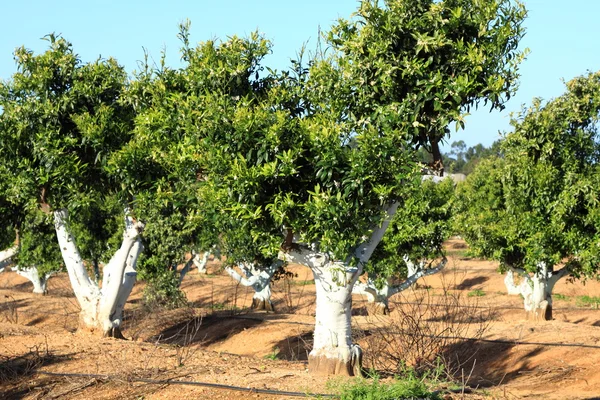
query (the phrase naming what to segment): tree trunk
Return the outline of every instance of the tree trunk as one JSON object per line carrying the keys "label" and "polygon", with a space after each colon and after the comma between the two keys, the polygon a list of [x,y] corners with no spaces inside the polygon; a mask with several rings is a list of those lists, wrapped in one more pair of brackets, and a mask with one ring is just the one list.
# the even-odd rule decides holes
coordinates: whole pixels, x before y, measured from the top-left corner
{"label": "tree trunk", "polygon": [[538,271],[531,276],[524,274],[525,280],[520,286],[522,295],[524,299],[524,307],[526,311],[528,319],[535,320],[552,320],[553,316],[552,311],[552,294],[555,284],[564,276],[569,272],[567,267],[562,268],[560,271],[556,272],[549,270],[545,263],[540,263],[538,267]]}
{"label": "tree trunk", "polygon": [[126,287],[122,289],[124,281],[129,282],[130,278],[125,275],[125,270],[129,262],[135,264],[139,251],[130,252],[138,240],[139,231],[143,228],[143,224],[134,222],[130,217],[126,217],[126,226],[121,247],[113,256],[109,262],[104,268],[103,275],[102,289],[90,278],[85,268],[84,263],[68,226],[68,215],[66,210],[59,210],[54,212],[56,233],[63,258],[76,297],[81,308],[80,317],[80,327],[91,331],[100,333],[104,336],[122,337],[120,330],[121,318],[113,318],[122,314],[122,307],[118,309],[117,304],[125,293],[129,295],[131,290],[127,291]]}
{"label": "tree trunk", "polygon": [[194,264],[197,268],[198,269],[198,273],[204,274],[208,273],[207,272],[206,268],[209,257],[211,253],[210,251],[205,251],[201,258],[198,253],[192,252],[192,260]]}
{"label": "tree trunk", "polygon": [[507,293],[510,295],[516,295],[521,294],[523,290],[522,291],[521,285],[516,285],[514,279],[514,274],[513,270],[509,269],[506,273],[506,275],[504,281],[505,285],[507,289]]}
{"label": "tree trunk", "polygon": [[38,272],[37,268],[33,267],[29,267],[25,268],[17,268],[16,273],[28,279],[33,285],[33,293],[44,295],[48,294],[47,293],[47,280],[51,277],[52,273],[45,274],[41,276]]}
{"label": "tree trunk", "polygon": [[552,320],[552,300],[551,293],[552,289],[549,285],[547,277],[537,272],[531,279],[533,285],[524,297],[524,304],[528,319],[536,321],[539,320],[543,320],[547,321]]}
{"label": "tree trunk", "polygon": [[238,272],[231,268],[225,268],[226,272],[236,281],[247,287],[252,287],[255,292],[253,296],[252,307],[253,309],[258,310],[275,311],[274,307],[271,301],[271,289],[270,282],[272,277],[282,264],[279,260],[264,269],[259,268],[254,265],[242,263],[239,268],[246,277],[242,277]]}
{"label": "tree trunk", "polygon": [[5,250],[1,251],[0,252],[0,264],[1,264],[6,262],[16,254],[18,250],[18,246],[15,245]]}
{"label": "tree trunk", "polygon": [[131,249],[129,253],[124,273],[121,287],[120,287],[114,311],[110,318],[113,322],[112,337],[123,338],[121,331],[124,307],[131,293],[137,278],[137,260],[143,249],[142,239],[138,237]]}
{"label": "tree trunk", "polygon": [[431,140],[432,158],[433,156],[432,169],[434,174],[441,177],[444,176],[444,171],[443,158],[441,152],[439,148],[439,144],[437,140]]}
{"label": "tree trunk", "polygon": [[361,349],[352,343],[351,319],[352,299],[352,290],[356,279],[357,269],[348,267],[340,263],[327,262],[320,265],[312,265],[311,269],[315,278],[316,292],[316,319],[313,348],[309,355],[309,372],[320,375],[336,375],[361,376]]}

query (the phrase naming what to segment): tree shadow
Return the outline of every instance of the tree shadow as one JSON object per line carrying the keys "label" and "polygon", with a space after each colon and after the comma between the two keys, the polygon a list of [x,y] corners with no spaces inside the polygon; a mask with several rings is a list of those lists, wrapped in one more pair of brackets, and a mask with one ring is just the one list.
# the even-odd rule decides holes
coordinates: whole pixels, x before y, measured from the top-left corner
{"label": "tree shadow", "polygon": [[265,321],[258,319],[240,318],[236,318],[229,316],[221,316],[217,314],[215,314],[204,317],[193,316],[174,325],[170,326],[149,338],[148,342],[156,343],[177,344],[175,345],[186,346],[198,343],[203,346],[207,346],[217,342],[222,341],[246,329],[254,327],[263,323]]}
{"label": "tree shadow", "polygon": [[524,353],[519,353],[518,360],[511,352],[519,344],[474,340],[458,340],[444,348],[440,355],[443,360],[451,365],[451,372],[457,379],[467,379],[466,384],[484,388],[508,383],[525,373],[535,370],[529,360],[544,351],[543,346],[537,346]]}
{"label": "tree shadow", "polygon": [[312,329],[287,338],[280,341],[276,344],[276,348],[278,349],[277,358],[288,361],[307,361],[309,352],[312,350],[313,344],[313,334]]}
{"label": "tree shadow", "polygon": [[489,280],[489,277],[481,276],[465,279],[459,284],[455,286],[456,289],[461,290],[470,289],[477,285],[483,284],[485,282]]}
{"label": "tree shadow", "polygon": [[37,394],[42,396],[53,388],[49,384],[52,378],[44,379],[30,379],[40,368],[48,366],[72,359],[75,353],[60,355],[53,354],[46,349],[42,349],[35,347],[24,354],[8,357],[0,356],[0,392],[5,399],[22,399],[30,396],[33,388],[41,389],[42,393]]}

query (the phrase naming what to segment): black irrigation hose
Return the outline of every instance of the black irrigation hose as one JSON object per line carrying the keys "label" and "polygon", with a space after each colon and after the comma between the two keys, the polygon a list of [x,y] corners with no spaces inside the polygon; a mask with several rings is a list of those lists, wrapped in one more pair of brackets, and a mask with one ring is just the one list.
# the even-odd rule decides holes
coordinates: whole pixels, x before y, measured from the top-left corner
{"label": "black irrigation hose", "polygon": [[493,339],[485,339],[477,338],[461,337],[445,336],[427,335],[423,335],[431,338],[448,339],[452,340],[457,339],[469,341],[477,341],[491,343],[507,344],[518,345],[532,345],[552,347],[574,347],[589,348],[600,349],[600,345],[590,345],[578,343],[558,343],[536,342],[527,342],[511,340]]}
{"label": "black irrigation hose", "polygon": [[192,381],[181,381],[168,379],[164,380],[157,380],[142,378],[135,378],[123,379],[113,375],[90,374],[78,373],[57,373],[46,371],[36,371],[36,373],[43,375],[62,377],[91,378],[114,381],[119,380],[126,380],[129,382],[136,382],[161,385],[182,385],[207,387],[224,390],[238,391],[250,393],[254,393],[295,397],[307,397],[332,398],[336,396],[330,394],[320,394],[273,390],[269,389],[249,388],[222,384],[202,382]]}
{"label": "black irrigation hose", "polygon": [[[452,307],[465,308],[479,309],[502,310],[518,310],[525,311],[523,307],[509,307],[487,306],[466,305],[456,304],[450,304]],[[438,303],[429,303],[407,302],[391,301],[392,304],[414,305],[433,306],[450,306],[448,304]],[[553,308],[554,311],[583,311],[587,310],[592,311],[600,311],[600,308],[597,309],[585,307],[569,307],[565,308]]]}

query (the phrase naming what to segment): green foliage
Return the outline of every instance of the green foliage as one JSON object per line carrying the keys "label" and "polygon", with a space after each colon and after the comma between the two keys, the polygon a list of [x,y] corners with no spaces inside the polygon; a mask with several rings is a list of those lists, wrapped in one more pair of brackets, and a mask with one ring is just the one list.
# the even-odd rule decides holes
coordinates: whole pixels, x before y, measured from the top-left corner
{"label": "green foliage", "polygon": [[54,208],[77,208],[83,206],[111,189],[110,181],[103,170],[112,151],[128,140],[133,121],[132,116],[133,109],[123,101],[127,83],[126,71],[113,59],[100,59],[91,63],[82,63],[74,52],[70,43],[53,34],[44,37],[49,43],[49,49],[38,56],[23,47],[14,51],[18,70],[11,79],[0,83],[0,141],[3,157],[2,179],[6,179],[8,196],[19,204],[25,203],[34,208],[39,207],[40,202]]}
{"label": "green foliage", "polygon": [[523,268],[530,272],[536,272],[541,262],[552,267],[564,261],[573,277],[596,277],[600,260],[599,204],[600,174],[598,167],[600,151],[597,127],[600,109],[600,73],[591,73],[566,83],[567,93],[545,104],[536,98],[530,108],[524,110],[513,119],[514,132],[508,134],[502,144],[504,158],[480,163],[458,192],[458,221],[472,249],[481,255],[498,259],[503,265]]}
{"label": "green foliage", "polygon": [[188,303],[184,292],[179,289],[179,284],[178,277],[172,271],[163,269],[163,270],[153,274],[146,280],[146,285],[143,292],[143,302],[145,306],[151,309],[158,307],[172,309],[185,306]]}
{"label": "green foliage", "polygon": [[397,379],[390,383],[381,383],[378,379],[374,379],[370,382],[366,380],[357,380],[352,384],[343,386],[340,391],[339,396],[340,400],[385,400],[408,399],[441,399],[438,395],[431,392],[423,381],[411,375],[406,377]]}
{"label": "green foliage", "polygon": [[278,358],[279,352],[280,354],[280,349],[276,347],[277,348],[274,348],[272,353],[269,354],[264,356],[263,358],[271,360],[277,360]]}
{"label": "green foliage", "polygon": [[[95,262],[117,248],[115,232],[122,224],[115,219],[118,214],[122,220],[123,206],[119,206],[116,197],[119,187],[108,174],[106,168],[113,153],[129,140],[133,124],[133,107],[125,101],[128,85],[127,72],[113,59],[101,59],[84,64],[73,50],[71,43],[61,37],[51,34],[43,38],[50,44],[45,52],[37,55],[23,47],[14,52],[18,71],[8,80],[0,82],[0,137],[0,208],[9,228],[20,232],[20,246],[19,263],[23,266],[37,266],[39,273],[59,269],[51,215],[52,211],[63,208],[70,210],[70,224],[82,254],[85,258]],[[7,241],[5,233],[0,241]],[[41,210],[49,215],[42,215]]]}
{"label": "green foliage", "polygon": [[570,299],[570,297],[569,296],[558,293],[554,293],[556,294],[553,294],[554,299],[558,300],[569,301]]}
{"label": "green foliage", "polygon": [[449,134],[448,126],[454,123],[457,127],[464,127],[464,119],[471,106],[483,103],[493,109],[502,109],[504,103],[516,90],[518,76],[517,68],[526,53],[517,49],[524,32],[522,24],[526,14],[524,6],[518,2],[507,0],[397,0],[391,1],[363,0],[352,20],[340,20],[326,37],[333,48],[341,54],[336,59],[340,78],[337,102],[347,104],[348,114],[406,133],[410,141],[418,146],[435,145]]}
{"label": "green foliage", "polygon": [[583,296],[578,296],[576,300],[577,307],[578,306],[591,306],[597,309],[600,307],[600,297],[596,296],[591,296],[585,295]]}
{"label": "green foliage", "polygon": [[470,297],[482,297],[486,295],[486,294],[483,290],[479,289],[475,289],[467,293],[467,296]]}
{"label": "green foliage", "polygon": [[427,260],[432,260],[444,256],[443,243],[451,234],[452,201],[454,194],[454,182],[450,179],[446,179],[437,184],[429,180],[416,183],[398,210],[386,232],[382,241],[376,249],[366,267],[370,277],[385,280],[395,276],[403,279],[407,277],[407,268],[404,256],[415,264]]}
{"label": "green foliage", "polygon": [[[525,13],[521,6],[505,1],[465,1],[457,2],[409,1],[387,2],[382,6],[364,0],[352,22],[340,20],[327,36],[332,52],[319,54],[305,66],[301,59],[295,62],[292,71],[277,74],[273,70],[244,87],[253,89],[242,96],[204,96],[204,101],[198,103],[197,115],[201,115],[207,153],[207,186],[217,197],[228,218],[234,218],[238,228],[223,231],[247,232],[264,257],[272,257],[281,244],[281,227],[292,229],[304,243],[318,243],[320,250],[345,260],[383,218],[385,205],[404,198],[406,184],[419,177],[410,145],[440,140],[446,133],[446,126],[452,121],[462,121],[464,109],[484,99],[497,109],[513,91],[517,76],[516,67],[523,55],[515,48],[523,32],[520,25]],[[246,54],[258,55],[251,66],[259,66],[264,53],[250,53],[260,46],[247,44]],[[220,49],[213,49],[211,54],[221,54]],[[232,65],[227,59],[221,65]]]}
{"label": "green foliage", "polygon": [[50,272],[58,271],[62,268],[63,262],[59,247],[56,241],[56,235],[53,223],[49,216],[38,210],[33,210],[27,214],[23,223],[20,227],[19,244],[19,251],[13,259],[15,263],[21,267],[35,267],[38,272],[41,277]]}

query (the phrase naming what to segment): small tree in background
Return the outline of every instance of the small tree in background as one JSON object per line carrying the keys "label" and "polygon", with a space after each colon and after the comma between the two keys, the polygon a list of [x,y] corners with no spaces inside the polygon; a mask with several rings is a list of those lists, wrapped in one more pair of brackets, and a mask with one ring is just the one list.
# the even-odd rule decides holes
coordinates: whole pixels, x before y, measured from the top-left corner
{"label": "small tree in background", "polygon": [[[552,289],[561,277],[584,278],[597,277],[600,255],[598,226],[600,178],[598,167],[600,152],[597,129],[600,107],[600,73],[591,73],[568,82],[566,94],[546,103],[536,98],[529,109],[524,109],[512,122],[515,130],[507,135],[502,145],[505,159],[497,162],[494,170],[491,163],[481,163],[458,194],[462,208],[457,213],[463,215],[461,225],[465,227],[465,237],[477,252],[499,260],[502,266],[522,274],[526,282],[520,288],[526,310],[533,318],[552,319]],[[494,205],[490,212],[482,213],[490,204]]]}
{"label": "small tree in background", "polygon": [[366,295],[371,307],[371,312],[389,314],[389,298],[395,294],[407,289],[416,283],[419,278],[437,273],[443,269],[446,263],[445,253],[442,248],[443,243],[451,234],[452,199],[454,194],[454,182],[448,178],[436,184],[430,180],[420,181],[406,198],[394,217],[380,244],[376,249],[365,269],[368,275],[366,282],[357,282],[353,292]]}

